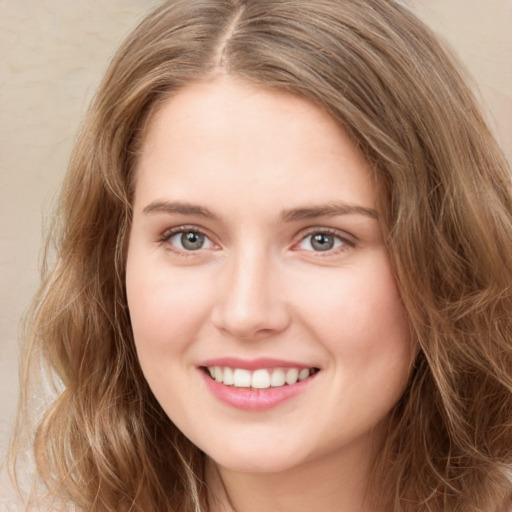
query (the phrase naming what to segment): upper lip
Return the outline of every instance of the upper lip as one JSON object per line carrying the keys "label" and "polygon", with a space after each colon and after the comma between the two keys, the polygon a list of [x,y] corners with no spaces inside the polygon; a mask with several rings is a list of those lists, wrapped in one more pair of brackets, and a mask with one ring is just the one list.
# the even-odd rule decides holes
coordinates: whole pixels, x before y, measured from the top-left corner
{"label": "upper lip", "polygon": [[314,365],[306,364],[293,361],[270,358],[243,359],[231,357],[224,357],[220,358],[209,359],[202,362],[197,366],[202,367],[215,367],[213,366],[236,368],[251,370],[254,370],[264,368],[314,368]]}

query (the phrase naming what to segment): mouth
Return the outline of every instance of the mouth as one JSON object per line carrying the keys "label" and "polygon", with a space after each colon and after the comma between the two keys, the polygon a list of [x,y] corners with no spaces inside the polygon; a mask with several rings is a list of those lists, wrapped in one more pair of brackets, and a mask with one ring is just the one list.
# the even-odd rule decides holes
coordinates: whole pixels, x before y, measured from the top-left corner
{"label": "mouth", "polygon": [[300,396],[310,396],[307,391],[313,386],[320,368],[290,361],[271,358],[261,358],[253,360],[226,357],[203,361],[198,368],[202,374],[206,387],[217,399],[231,407],[244,411],[251,412],[265,411],[277,407],[282,403]]}
{"label": "mouth", "polygon": [[251,370],[244,368],[238,368],[227,366],[202,366],[201,368],[209,377],[216,382],[232,388],[259,390],[292,386],[309,378],[319,372],[319,368],[313,367],[288,367],[258,368]]}

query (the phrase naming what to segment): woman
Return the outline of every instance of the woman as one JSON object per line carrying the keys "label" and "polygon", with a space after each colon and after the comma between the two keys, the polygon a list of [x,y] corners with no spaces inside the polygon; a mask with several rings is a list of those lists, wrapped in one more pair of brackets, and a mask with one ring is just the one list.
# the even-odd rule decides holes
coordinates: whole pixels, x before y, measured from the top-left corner
{"label": "woman", "polygon": [[38,421],[34,443],[39,475],[60,509],[175,511],[331,510],[386,511],[490,511],[507,506],[511,491],[512,431],[511,261],[512,217],[510,171],[458,70],[432,35],[408,10],[389,0],[173,1],[167,2],[146,18],[119,50],[96,96],[76,146],[61,198],[56,260],[36,299],[27,346],[25,391],[37,356],[42,355],[60,391]]}

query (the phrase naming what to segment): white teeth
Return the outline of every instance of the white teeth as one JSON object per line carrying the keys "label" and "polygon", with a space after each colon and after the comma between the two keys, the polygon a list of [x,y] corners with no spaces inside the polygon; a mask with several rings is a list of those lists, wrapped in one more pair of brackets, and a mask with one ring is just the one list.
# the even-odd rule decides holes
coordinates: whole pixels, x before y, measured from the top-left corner
{"label": "white teeth", "polygon": [[280,387],[286,385],[293,385],[308,378],[311,373],[311,369],[307,368],[287,368],[259,369],[252,371],[245,369],[235,369],[228,367],[213,366],[207,368],[211,377],[218,382],[230,386],[244,388],[263,389],[267,389],[271,387]]}
{"label": "white teeth", "polygon": [[251,387],[258,389],[264,389],[269,388],[271,384],[270,379],[270,375],[267,369],[259,369],[254,371],[252,375],[251,383]]}
{"label": "white teeth", "polygon": [[270,380],[270,383],[272,387],[279,387],[284,385],[285,383],[285,375],[283,370],[279,368],[273,370]]}
{"label": "white teeth", "polygon": [[233,385],[236,387],[251,387],[251,374],[249,370],[243,369],[235,369],[233,377]]}
{"label": "white teeth", "polygon": [[310,373],[309,369],[307,368],[303,368],[305,369],[301,369],[298,376],[298,380],[300,381],[304,380],[309,377]]}
{"label": "white teeth", "polygon": [[223,382],[224,384],[229,385],[233,385],[234,383],[234,377],[233,373],[234,373],[232,369],[228,367],[225,367],[224,369]]}
{"label": "white teeth", "polygon": [[288,385],[293,385],[293,384],[297,383],[298,379],[299,371],[297,368],[290,368],[286,373],[285,380]]}

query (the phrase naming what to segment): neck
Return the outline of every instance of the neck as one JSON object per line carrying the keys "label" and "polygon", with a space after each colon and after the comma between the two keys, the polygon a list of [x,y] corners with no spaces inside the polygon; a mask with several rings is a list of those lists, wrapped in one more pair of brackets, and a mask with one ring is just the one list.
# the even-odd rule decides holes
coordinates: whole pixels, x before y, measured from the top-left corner
{"label": "neck", "polygon": [[206,477],[210,491],[209,499],[211,512],[260,512],[265,509],[274,512],[309,512],[314,509],[324,512],[385,512],[382,510],[370,509],[366,499],[372,456],[369,449],[362,453],[361,446],[345,448],[342,453],[331,453],[315,460],[307,461],[298,466],[278,472],[269,473],[243,472],[225,468],[208,459]]}

